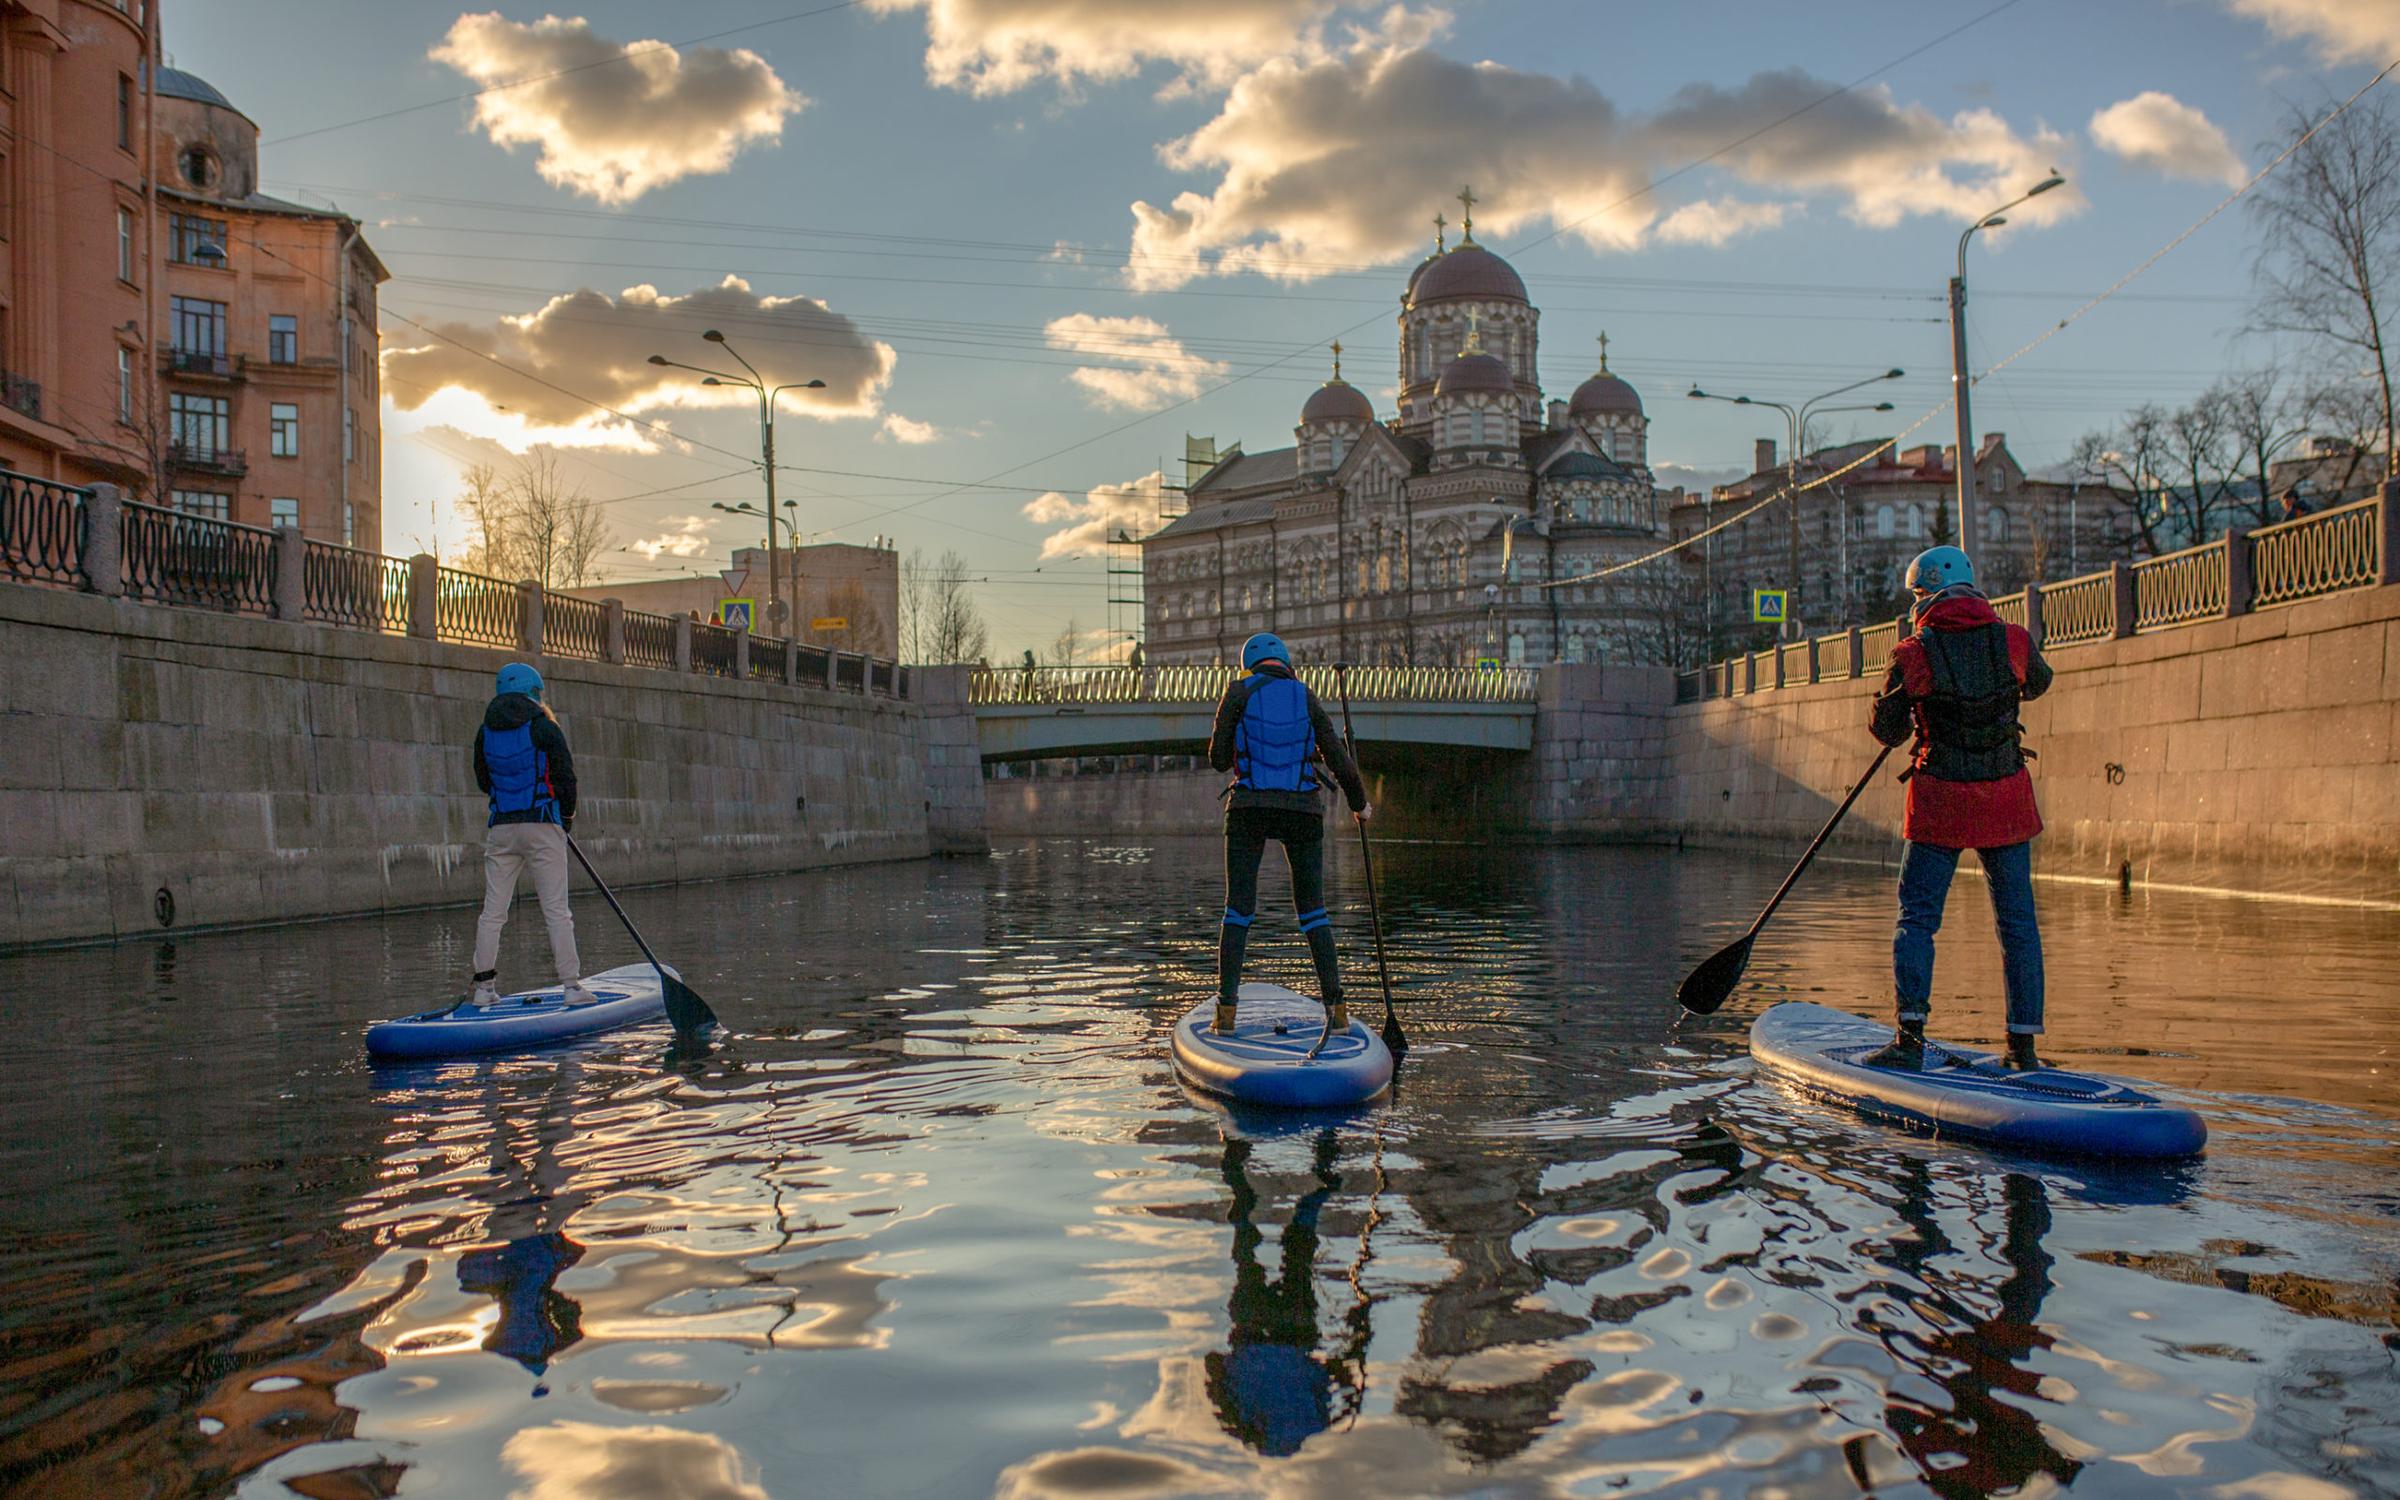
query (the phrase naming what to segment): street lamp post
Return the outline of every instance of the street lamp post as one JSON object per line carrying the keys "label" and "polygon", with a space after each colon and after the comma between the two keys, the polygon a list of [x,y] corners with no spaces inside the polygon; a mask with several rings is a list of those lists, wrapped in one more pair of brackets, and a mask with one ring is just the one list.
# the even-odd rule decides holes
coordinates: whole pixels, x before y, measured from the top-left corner
{"label": "street lamp post", "polygon": [[825,389],[825,382],[819,379],[768,386],[760,373],[726,339],[718,329],[704,330],[702,338],[720,347],[748,372],[747,376],[733,375],[667,359],[659,354],[648,355],[648,364],[683,369],[703,375],[703,386],[741,386],[752,390],[758,398],[768,531],[770,627],[783,629],[785,610],[780,591],[780,572],[774,523],[777,518],[774,425],[776,401],[788,389]]}
{"label": "street lamp post", "polygon": [[1959,524],[1957,542],[1963,549],[1972,544],[1970,522],[1976,496],[1974,461],[1976,455],[1971,417],[1965,318],[1967,296],[1965,258],[1969,239],[1980,230],[2005,225],[2005,212],[2064,183],[2064,177],[2054,173],[2019,197],[1978,218],[1961,233],[1957,245],[1956,273],[1949,282],[1948,295],[1952,341],[1954,403],[1956,422],[1956,491]]}
{"label": "street lamp post", "polygon": [[1788,441],[1784,466],[1786,495],[1789,499],[1786,572],[1786,608],[1782,628],[1785,636],[1797,635],[1797,620],[1791,604],[1799,591],[1801,534],[1800,507],[1796,492],[1797,467],[1809,417],[1844,411],[1893,409],[1891,402],[1834,407],[1821,406],[1823,402],[1871,384],[1903,378],[1904,370],[1893,368],[1881,373],[1814,396],[1796,406],[1748,396],[1728,396],[1704,391],[1696,385],[1687,393],[1687,399],[1705,399],[1772,408],[1786,417]]}

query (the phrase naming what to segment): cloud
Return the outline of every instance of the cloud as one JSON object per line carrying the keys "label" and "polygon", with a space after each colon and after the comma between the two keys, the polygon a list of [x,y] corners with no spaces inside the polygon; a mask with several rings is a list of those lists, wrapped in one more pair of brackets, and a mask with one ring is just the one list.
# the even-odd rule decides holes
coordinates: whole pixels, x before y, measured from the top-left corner
{"label": "cloud", "polygon": [[906,445],[920,445],[934,443],[948,434],[932,423],[909,418],[898,413],[886,413],[877,436],[877,441],[891,441]]}
{"label": "cloud", "polygon": [[2400,9],[2389,0],[2228,0],[2231,11],[2259,21],[2279,37],[2308,39],[2326,62],[2384,62],[2400,54]]}
{"label": "cloud", "polygon": [[519,1431],[502,1447],[502,1463],[525,1481],[510,1492],[511,1500],[589,1500],[596,1496],[642,1496],[668,1500],[768,1500],[767,1492],[748,1476],[739,1451],[719,1436],[659,1426],[616,1427],[569,1421]]}
{"label": "cloud", "polygon": [[1089,489],[1080,500],[1053,490],[1024,505],[1025,517],[1038,524],[1062,527],[1045,537],[1040,554],[1043,559],[1098,555],[1120,531],[1137,539],[1157,525],[1164,476],[1157,471],[1122,484],[1105,484]]}
{"label": "cloud", "polygon": [[[445,339],[385,350],[381,360],[387,389],[402,410],[415,410],[447,391],[477,397],[489,422],[467,426],[518,448],[535,441],[590,445],[596,439],[638,449],[656,446],[653,434],[590,406],[593,401],[632,414],[682,407],[752,408],[756,398],[745,388],[703,386],[692,372],[647,364],[653,351],[688,352],[694,365],[709,365],[714,351],[697,337],[705,329],[721,329],[756,363],[770,383],[822,378],[827,389],[786,393],[784,409],[823,418],[876,416],[897,360],[891,346],[866,338],[850,320],[811,298],[761,296],[731,275],[717,285],[674,296],[642,284],[612,296],[589,288],[559,295],[532,312],[501,317],[496,324],[439,324]],[[459,421],[455,396],[445,404],[452,421]]]}
{"label": "cloud", "polygon": [[1424,39],[1447,25],[1448,15],[1438,10],[1411,11],[1383,0],[1215,0],[1207,6],[1162,4],[1157,0],[868,0],[871,9],[888,14],[921,9],[925,14],[928,43],[925,61],[927,78],[936,85],[988,96],[1014,91],[1048,79],[1070,90],[1082,82],[1130,79],[1150,64],[1163,63],[1177,70],[1176,93],[1197,87],[1222,88],[1264,61],[1287,57],[1323,58],[1371,33]]}
{"label": "cloud", "polygon": [[1106,359],[1116,363],[1078,367],[1069,376],[1096,406],[1109,410],[1150,410],[1192,396],[1230,371],[1227,364],[1189,354],[1166,326],[1150,318],[1137,316],[1100,316],[1079,313],[1056,318],[1044,326],[1049,347]]}
{"label": "cloud", "polygon": [[701,515],[670,516],[661,518],[667,529],[659,535],[631,542],[628,549],[654,561],[660,557],[693,558],[705,556],[714,550],[714,541],[708,534],[710,522]]}
{"label": "cloud", "polygon": [[[1488,240],[1549,223],[1603,252],[1638,247],[1673,223],[1680,241],[1761,227],[1798,205],[1720,202],[1667,215],[1647,190],[1657,172],[1717,153],[1705,172],[1780,194],[1831,198],[1857,222],[1883,229],[1914,215],[1970,219],[2039,179],[2070,144],[2052,131],[2018,132],[1990,110],[1967,110],[1946,120],[1877,89],[1853,90],[1767,130],[1834,88],[1797,70],[1760,74],[1731,91],[1701,84],[1680,91],[1657,116],[1629,117],[1588,81],[1452,60],[1420,48],[1364,45],[1334,60],[1268,62],[1233,84],[1218,115],[1159,153],[1172,170],[1215,174],[1213,189],[1180,193],[1165,207],[1137,201],[1128,283],[1142,290],[1172,289],[1198,276],[1250,270],[1291,281],[1424,253],[1439,184],[1470,182],[1483,194],[1475,220]],[[2024,206],[2022,222],[2049,223],[2081,203],[2070,188]]]}
{"label": "cloud", "polygon": [[2232,148],[2224,132],[2199,110],[2155,89],[2108,106],[2094,114],[2089,125],[2093,139],[2103,150],[2166,176],[2201,181],[2219,181],[2238,188],[2249,176],[2248,169]]}
{"label": "cloud", "polygon": [[1662,243],[1720,246],[1743,234],[1779,227],[1797,204],[1716,199],[1689,203],[1671,213],[1657,224],[1654,235]]}
{"label": "cloud", "polygon": [[783,122],[808,103],[755,52],[693,47],[680,51],[655,41],[620,43],[600,36],[579,16],[516,24],[495,13],[462,14],[428,55],[489,90],[474,99],[474,121],[496,145],[539,147],[538,172],[549,183],[616,206],[689,176],[726,172],[742,148],[780,138]]}

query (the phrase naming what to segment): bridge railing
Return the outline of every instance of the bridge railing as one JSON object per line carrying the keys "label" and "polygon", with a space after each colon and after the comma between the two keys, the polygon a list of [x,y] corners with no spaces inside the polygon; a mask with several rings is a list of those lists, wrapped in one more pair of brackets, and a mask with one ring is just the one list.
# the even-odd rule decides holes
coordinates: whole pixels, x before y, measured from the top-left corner
{"label": "bridge railing", "polygon": [[[2229,529],[2220,537],[2180,551],[2109,568],[1991,600],[1999,617],[2027,628],[2048,651],[2182,627],[2356,589],[2400,582],[2400,481],[2389,481],[2378,495],[2269,527]],[[1678,676],[1678,701],[1734,696],[1773,688],[1782,685],[1880,675],[1907,624],[1890,621],[1818,638],[1810,672],[1806,641],[1716,662]]]}
{"label": "bridge railing", "polygon": [[911,676],[895,662],[856,654],[789,651],[781,640],[744,643],[735,632],[691,620],[626,610],[618,600],[597,601],[443,566],[430,556],[398,558],[306,538],[295,529],[257,527],[131,501],[115,486],[74,487],[0,469],[0,580],[81,590],[157,604],[213,610],[653,669],[733,676],[747,644],[751,679],[907,697]]}
{"label": "bridge railing", "polygon": [[[1184,664],[1148,667],[979,667],[970,674],[968,701],[975,706],[1150,704],[1214,704],[1241,672],[1231,666]],[[1427,667],[1361,666],[1348,669],[1346,687],[1351,703],[1430,702],[1506,704],[1532,703],[1538,698],[1538,668],[1482,669]],[[1337,674],[1330,666],[1312,665],[1301,668],[1298,676],[1330,704],[1338,699]]]}

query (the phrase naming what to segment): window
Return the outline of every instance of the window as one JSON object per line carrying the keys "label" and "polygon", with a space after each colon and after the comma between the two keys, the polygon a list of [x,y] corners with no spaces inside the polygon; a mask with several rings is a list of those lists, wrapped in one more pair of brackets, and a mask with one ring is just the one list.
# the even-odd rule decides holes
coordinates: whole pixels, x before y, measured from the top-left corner
{"label": "window", "polygon": [[299,501],[295,498],[275,498],[270,500],[270,525],[275,528],[297,528],[299,524]]}
{"label": "window", "polygon": [[120,422],[129,424],[133,421],[134,389],[132,351],[119,345],[116,356],[118,392],[117,396],[118,418]]}
{"label": "window", "polygon": [[296,315],[271,315],[269,320],[268,359],[272,364],[296,364],[299,358],[297,320]]}
{"label": "window", "polygon": [[229,518],[230,496],[223,493],[177,489],[170,492],[173,508],[187,515],[223,520]]}
{"label": "window", "polygon": [[1921,505],[1911,504],[1907,511],[1907,532],[1911,540],[1921,539],[1923,535],[1923,517]]}
{"label": "window", "polygon": [[354,463],[356,459],[355,409],[344,409],[344,463]]}
{"label": "window", "polygon": [[133,147],[134,91],[133,79],[120,73],[117,83],[117,134],[119,148],[130,151]]}
{"label": "window", "polygon": [[2009,515],[2004,509],[1995,506],[1984,509],[1982,529],[1986,543],[2003,543],[2008,540],[2009,526]]}
{"label": "window", "polygon": [[1508,659],[1511,665],[1523,665],[1526,659],[1526,643],[1523,635],[1512,633],[1508,639],[1507,645]]}
{"label": "window", "polygon": [[170,300],[172,349],[178,353],[223,356],[226,346],[227,303],[173,295]]}
{"label": "window", "polygon": [[120,280],[129,282],[133,280],[134,254],[133,214],[128,208],[119,207],[116,211],[117,241],[117,273]]}
{"label": "window", "polygon": [[296,403],[273,403],[270,407],[270,454],[277,457],[297,457],[299,453],[299,409]]}
{"label": "window", "polygon": [[215,157],[205,146],[193,145],[185,148],[179,158],[179,169],[186,182],[194,188],[207,189],[215,186],[218,174],[218,165]]}
{"label": "window", "polygon": [[1874,535],[1880,539],[1892,539],[1896,534],[1896,518],[1894,509],[1889,503],[1877,506],[1874,516]]}
{"label": "window", "polygon": [[189,456],[210,457],[230,447],[230,403],[226,398],[174,392],[169,395],[170,441],[174,448]]}
{"label": "window", "polygon": [[170,261],[179,264],[205,265],[221,268],[225,265],[229,239],[227,222],[202,216],[176,213],[170,216]]}

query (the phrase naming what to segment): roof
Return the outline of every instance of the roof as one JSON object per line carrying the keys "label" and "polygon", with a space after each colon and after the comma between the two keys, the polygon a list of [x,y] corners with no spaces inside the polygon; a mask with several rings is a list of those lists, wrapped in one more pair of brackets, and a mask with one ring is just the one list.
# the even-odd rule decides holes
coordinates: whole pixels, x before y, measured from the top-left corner
{"label": "roof", "polygon": [[1634,477],[1629,469],[1609,458],[1576,449],[1565,454],[1539,472],[1543,480],[1583,478],[1622,479]]}
{"label": "roof", "polygon": [[1215,530],[1225,526],[1252,523],[1270,519],[1274,513],[1275,503],[1273,497],[1259,497],[1197,507],[1142,540],[1149,542],[1165,538]]}
{"label": "roof", "polygon": [[1437,382],[1435,394],[1439,396],[1471,391],[1514,393],[1515,379],[1507,364],[1496,356],[1479,350],[1459,355],[1442,372]]}
{"label": "roof", "polygon": [[1621,378],[1605,370],[1589,378],[1576,388],[1569,401],[1569,413],[1577,416],[1619,412],[1641,415],[1644,410],[1637,392]]}
{"label": "roof", "polygon": [[1237,453],[1221,462],[1190,487],[1189,493],[1196,498],[1205,492],[1238,490],[1268,485],[1289,485],[1298,477],[1298,450],[1293,446],[1254,453]]}
{"label": "roof", "polygon": [[1302,423],[1348,420],[1371,422],[1375,417],[1370,399],[1355,387],[1337,378],[1328,382],[1310,395],[1303,408],[1300,419]]}
{"label": "roof", "polygon": [[1457,299],[1496,299],[1528,302],[1525,285],[1507,261],[1476,243],[1463,243],[1422,268],[1411,284],[1410,302],[1417,304]]}
{"label": "roof", "polygon": [[161,66],[157,72],[154,92],[161,96],[184,99],[240,112],[222,92],[196,75],[177,68]]}

